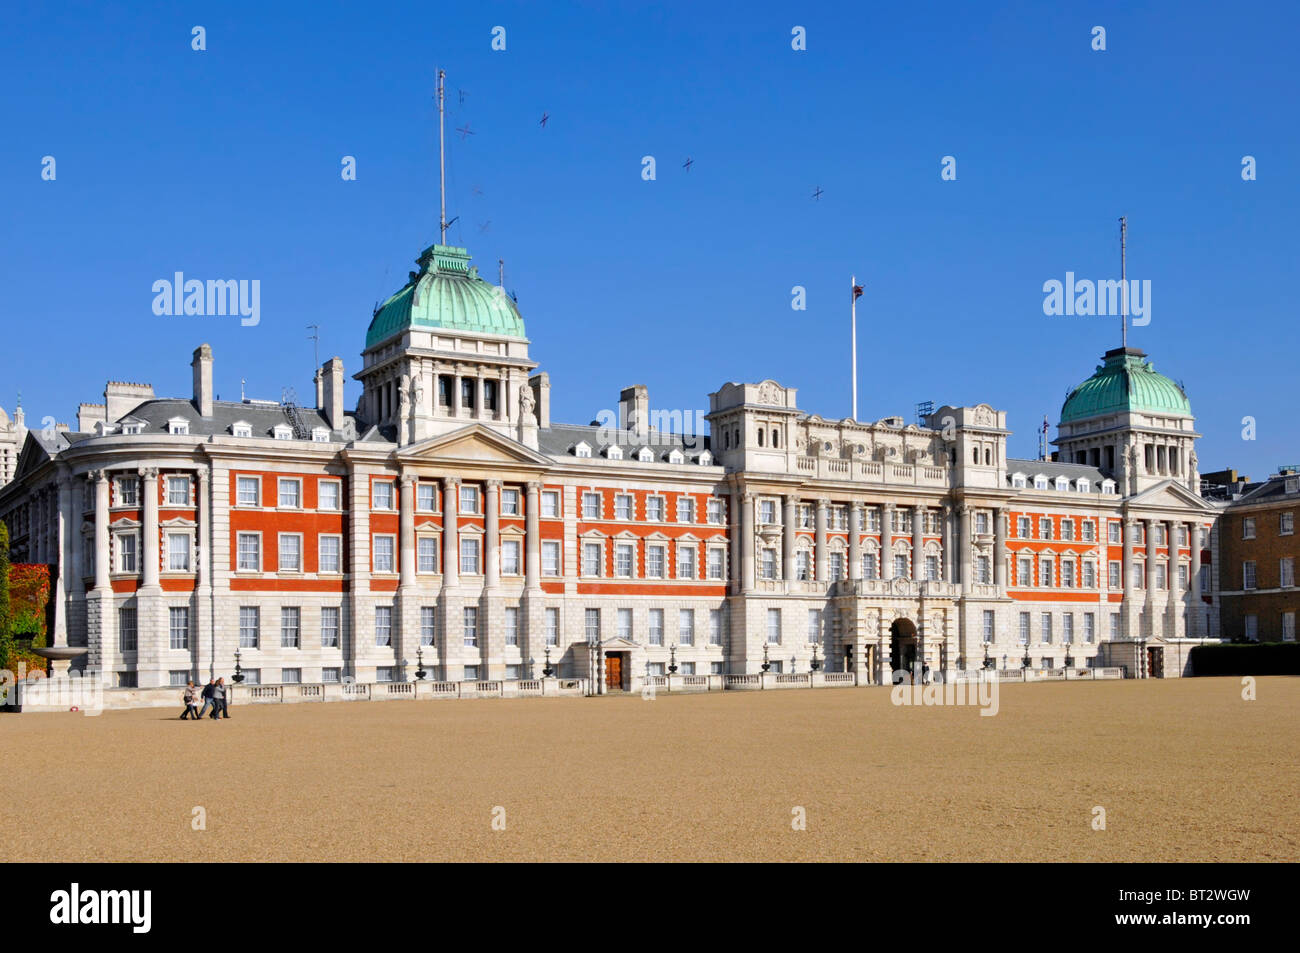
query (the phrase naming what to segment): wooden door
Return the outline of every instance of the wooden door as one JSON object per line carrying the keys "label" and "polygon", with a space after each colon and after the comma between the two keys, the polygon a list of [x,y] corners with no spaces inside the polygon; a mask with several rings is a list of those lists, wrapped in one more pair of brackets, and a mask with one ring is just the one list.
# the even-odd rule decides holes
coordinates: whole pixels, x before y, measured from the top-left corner
{"label": "wooden door", "polygon": [[1148,677],[1153,678],[1163,678],[1163,649],[1158,647],[1148,647]]}
{"label": "wooden door", "polygon": [[623,686],[622,677],[622,654],[610,654],[605,657],[605,681],[607,689],[621,690]]}

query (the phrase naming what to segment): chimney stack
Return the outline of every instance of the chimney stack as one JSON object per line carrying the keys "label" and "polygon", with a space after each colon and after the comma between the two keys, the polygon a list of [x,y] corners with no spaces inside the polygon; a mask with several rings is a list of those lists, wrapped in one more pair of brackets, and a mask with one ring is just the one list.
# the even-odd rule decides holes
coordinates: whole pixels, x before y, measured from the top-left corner
{"label": "chimney stack", "polygon": [[336,356],[323,364],[318,373],[318,409],[326,419],[332,430],[341,430],[345,418],[344,403],[344,366],[341,358]]}
{"label": "chimney stack", "polygon": [[213,414],[213,362],[212,351],[208,343],[203,343],[193,353],[192,365],[193,375],[193,403],[201,417],[210,418]]}
{"label": "chimney stack", "polygon": [[619,413],[619,428],[645,435],[649,428],[649,409],[648,388],[644,385],[636,385],[623,389],[620,394]]}

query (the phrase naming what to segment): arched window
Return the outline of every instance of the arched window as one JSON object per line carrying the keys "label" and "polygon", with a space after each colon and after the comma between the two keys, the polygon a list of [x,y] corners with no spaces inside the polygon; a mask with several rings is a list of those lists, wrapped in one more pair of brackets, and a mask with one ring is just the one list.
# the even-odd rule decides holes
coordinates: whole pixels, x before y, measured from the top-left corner
{"label": "arched window", "polygon": [[973,464],[978,465],[979,463],[979,448],[977,447],[973,449],[972,460]]}
{"label": "arched window", "polygon": [[780,448],[780,437],[779,430],[773,427],[771,434],[771,444],[773,448]]}
{"label": "arched window", "polygon": [[724,431],[724,450],[730,449],[730,432]]}
{"label": "arched window", "polygon": [[763,447],[765,438],[765,430],[761,427],[757,431],[758,445],[759,447]]}
{"label": "arched window", "polygon": [[984,462],[986,466],[991,464],[992,461],[991,456],[991,449],[986,448],[984,454],[985,458]]}

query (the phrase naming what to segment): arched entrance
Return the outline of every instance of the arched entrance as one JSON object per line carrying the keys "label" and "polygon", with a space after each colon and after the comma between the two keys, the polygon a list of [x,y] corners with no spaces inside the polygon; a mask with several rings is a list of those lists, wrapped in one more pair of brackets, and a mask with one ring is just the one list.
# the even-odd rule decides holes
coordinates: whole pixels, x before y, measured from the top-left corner
{"label": "arched entrance", "polygon": [[891,638],[890,649],[890,664],[892,673],[903,671],[909,673],[908,681],[911,681],[910,673],[914,672],[918,657],[918,635],[916,626],[911,620],[904,618],[893,621],[890,629]]}

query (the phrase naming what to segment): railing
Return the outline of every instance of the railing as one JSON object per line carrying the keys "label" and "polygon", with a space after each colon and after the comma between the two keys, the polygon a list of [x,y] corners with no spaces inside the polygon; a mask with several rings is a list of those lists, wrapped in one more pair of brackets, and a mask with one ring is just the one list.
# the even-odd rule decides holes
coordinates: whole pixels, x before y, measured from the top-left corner
{"label": "railing", "polygon": [[483,694],[502,694],[502,681],[479,681],[474,683],[474,691]]}
{"label": "railing", "polygon": [[761,676],[756,674],[740,674],[738,675],[730,675],[724,676],[724,684],[726,688],[756,686],[761,685]]}
{"label": "railing", "polygon": [[694,675],[682,676],[682,681],[685,686],[708,686],[709,680],[708,676]]}
{"label": "railing", "polygon": [[415,687],[413,683],[403,683],[383,683],[386,695],[409,695],[413,696],[415,692]]}
{"label": "railing", "polygon": [[843,672],[841,673],[824,673],[822,677],[825,683],[830,684],[853,684],[857,681],[855,673],[849,672]]}
{"label": "railing", "polygon": [[791,674],[777,674],[775,679],[778,684],[806,683],[810,680],[807,675]]}
{"label": "railing", "polygon": [[267,686],[255,685],[248,688],[250,701],[264,701],[268,700],[279,701],[281,697],[281,686]]}

